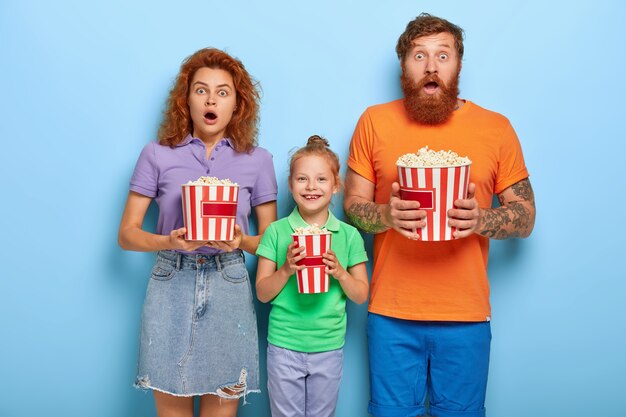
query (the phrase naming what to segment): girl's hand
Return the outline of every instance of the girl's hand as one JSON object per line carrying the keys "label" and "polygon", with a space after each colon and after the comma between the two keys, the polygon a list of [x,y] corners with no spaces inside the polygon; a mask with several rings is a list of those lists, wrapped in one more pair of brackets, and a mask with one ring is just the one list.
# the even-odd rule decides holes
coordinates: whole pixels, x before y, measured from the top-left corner
{"label": "girl's hand", "polygon": [[297,247],[294,241],[288,247],[286,256],[286,260],[282,267],[289,276],[293,275],[297,270],[301,270],[305,268],[305,265],[298,266],[297,263],[298,262],[305,258],[305,246]]}
{"label": "girl's hand", "polygon": [[243,234],[239,225],[235,224],[234,229],[233,239],[229,241],[208,241],[207,246],[225,251],[226,252],[230,252],[238,248],[239,248],[243,238]]}
{"label": "girl's hand", "polygon": [[323,257],[323,261],[326,266],[325,272],[333,276],[337,281],[343,281],[346,277],[347,272],[342,266],[338,260],[334,251],[328,248],[328,251],[322,255]]}
{"label": "girl's hand", "polygon": [[208,243],[207,241],[190,241],[183,239],[186,232],[186,228],[182,228],[173,230],[170,232],[169,239],[171,249],[176,250],[181,250],[189,252],[194,251]]}

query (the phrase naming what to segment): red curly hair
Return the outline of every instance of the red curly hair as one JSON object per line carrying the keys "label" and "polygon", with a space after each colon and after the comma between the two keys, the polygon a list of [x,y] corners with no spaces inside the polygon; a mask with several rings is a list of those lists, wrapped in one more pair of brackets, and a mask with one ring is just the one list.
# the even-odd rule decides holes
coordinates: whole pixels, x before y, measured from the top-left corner
{"label": "red curly hair", "polygon": [[204,48],[194,53],[183,62],[179,73],[169,95],[163,121],[158,132],[159,144],[173,147],[182,142],[186,136],[194,131],[188,104],[189,85],[197,70],[204,67],[225,70],[232,76],[237,97],[236,111],[226,129],[225,135],[231,139],[234,143],[235,150],[239,152],[248,152],[257,144],[259,103],[260,98],[259,85],[248,73],[241,61],[220,50],[213,48]]}

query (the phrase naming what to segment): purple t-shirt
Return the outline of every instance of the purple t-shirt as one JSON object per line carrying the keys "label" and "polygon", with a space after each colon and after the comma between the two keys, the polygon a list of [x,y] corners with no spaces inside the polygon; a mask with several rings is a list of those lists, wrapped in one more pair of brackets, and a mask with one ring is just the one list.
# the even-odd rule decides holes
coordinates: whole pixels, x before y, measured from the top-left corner
{"label": "purple t-shirt", "polygon": [[[206,147],[201,140],[188,135],[183,142],[173,148],[153,142],[148,143],[141,152],[130,182],[130,190],[155,199],[159,209],[159,214],[156,233],[168,236],[172,230],[184,227],[181,196],[181,185],[196,180],[202,176],[213,176],[223,179],[228,179],[239,184],[239,191],[236,221],[245,234],[249,234],[248,219],[252,207],[268,202],[275,201],[277,197],[277,185],[271,152],[257,146],[249,153],[236,152],[230,140],[226,138],[217,143],[209,158],[206,157]],[[194,252],[213,254],[221,251],[208,247],[203,247]]]}

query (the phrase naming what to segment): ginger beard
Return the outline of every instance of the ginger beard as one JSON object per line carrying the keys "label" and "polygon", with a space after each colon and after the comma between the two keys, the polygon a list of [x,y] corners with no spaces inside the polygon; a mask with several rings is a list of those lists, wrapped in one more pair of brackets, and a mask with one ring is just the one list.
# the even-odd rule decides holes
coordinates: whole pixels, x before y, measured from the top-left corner
{"label": "ginger beard", "polygon": [[[429,75],[420,80],[417,84],[403,71],[401,78],[401,86],[404,93],[404,105],[410,119],[422,124],[433,125],[442,124],[448,120],[457,106],[457,100],[459,93],[458,83],[459,85],[460,68],[458,68],[456,75],[448,86],[435,74]],[[439,94],[429,95],[422,91],[426,84],[435,82],[440,90]]]}

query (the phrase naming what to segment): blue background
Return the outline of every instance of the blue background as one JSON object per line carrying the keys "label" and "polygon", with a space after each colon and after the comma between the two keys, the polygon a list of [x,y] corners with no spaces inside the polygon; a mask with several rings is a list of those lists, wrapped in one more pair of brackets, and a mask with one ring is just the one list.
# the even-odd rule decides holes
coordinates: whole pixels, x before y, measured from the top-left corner
{"label": "blue background", "polygon": [[[395,42],[408,21],[424,10],[460,24],[466,30],[466,51],[461,78],[461,96],[508,116],[520,137],[536,195],[538,218],[531,238],[493,243],[490,262],[494,334],[487,406],[489,416],[626,416],[626,279],[623,206],[626,146],[623,133],[626,6],[620,1],[553,2],[449,1],[368,1],[265,2],[157,1],[1,1],[0,6],[0,181],[2,236],[0,248],[0,416],[153,416],[152,396],[133,389],[140,311],[153,255],[122,251],[115,240],[131,173],[142,146],[155,137],[166,97],[182,59],[201,47],[216,46],[240,58],[263,87],[260,144],[272,151],[279,180],[279,216],[285,216],[293,205],[286,186],[288,151],[314,133],[325,135],[345,162],[351,132],[365,106],[400,98]],[[337,416],[366,416],[368,393],[365,326],[366,307],[350,305],[344,373]],[[266,394],[250,395],[239,416],[269,416]],[[258,306],[260,332],[266,332],[268,306]],[[152,229],[156,210],[151,209],[145,222]],[[334,213],[344,216],[338,200]]]}

